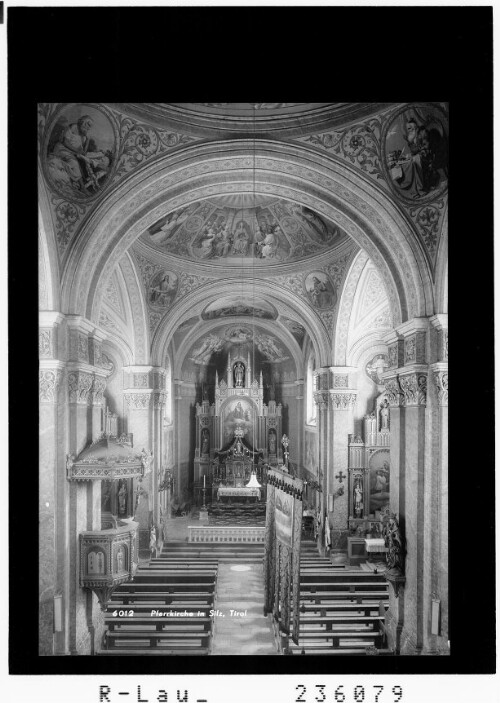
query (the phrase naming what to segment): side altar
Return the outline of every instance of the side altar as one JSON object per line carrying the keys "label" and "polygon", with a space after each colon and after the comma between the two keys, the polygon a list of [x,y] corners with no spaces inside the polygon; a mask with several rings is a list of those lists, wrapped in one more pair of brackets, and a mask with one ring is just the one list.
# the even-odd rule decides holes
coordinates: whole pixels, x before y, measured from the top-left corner
{"label": "side altar", "polygon": [[206,489],[209,496],[216,501],[219,488],[232,488],[239,489],[245,487],[254,473],[259,483],[264,483],[267,466],[278,466],[283,461],[281,444],[278,439],[282,434],[282,405],[271,400],[265,405],[262,371],[258,379],[253,377],[250,354],[245,358],[242,354],[229,355],[225,377],[220,380],[216,372],[215,391],[215,402],[211,404],[206,396],[196,406],[196,440],[194,464],[194,485]]}

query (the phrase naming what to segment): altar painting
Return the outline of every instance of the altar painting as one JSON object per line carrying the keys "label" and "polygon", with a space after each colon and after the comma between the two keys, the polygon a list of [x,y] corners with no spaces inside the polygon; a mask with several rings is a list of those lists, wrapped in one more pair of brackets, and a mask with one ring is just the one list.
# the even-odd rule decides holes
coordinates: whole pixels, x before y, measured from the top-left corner
{"label": "altar painting", "polygon": [[254,405],[250,400],[244,397],[237,397],[230,400],[223,410],[223,442],[225,443],[232,438],[237,427],[243,429],[245,440],[253,446],[254,428],[256,421]]}
{"label": "altar painting", "polygon": [[370,492],[369,501],[369,513],[374,515],[375,511],[380,511],[389,506],[390,494],[390,456],[388,451],[378,451],[370,458],[369,479],[369,488]]}

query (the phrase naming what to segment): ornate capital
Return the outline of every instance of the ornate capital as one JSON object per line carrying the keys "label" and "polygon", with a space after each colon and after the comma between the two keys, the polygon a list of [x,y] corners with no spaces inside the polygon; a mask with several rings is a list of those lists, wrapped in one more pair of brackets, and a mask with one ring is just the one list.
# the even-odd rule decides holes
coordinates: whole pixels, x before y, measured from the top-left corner
{"label": "ornate capital", "polygon": [[39,354],[40,358],[50,358],[54,356],[53,349],[53,330],[46,328],[44,329],[39,329]]}
{"label": "ornate capital", "polygon": [[154,391],[153,396],[153,406],[155,410],[161,409],[165,405],[167,397],[167,391]]}
{"label": "ornate capital", "polygon": [[438,404],[441,406],[448,406],[448,371],[439,370],[433,372],[434,382],[436,386],[438,395]]}
{"label": "ornate capital", "polygon": [[426,406],[427,384],[427,375],[421,372],[413,372],[411,373],[399,376],[399,383],[404,396],[404,404],[407,406]]}
{"label": "ornate capital", "polygon": [[62,370],[58,368],[56,369],[39,369],[39,397],[40,403],[55,403],[57,399],[57,394],[62,375]]}
{"label": "ornate capital", "polygon": [[152,397],[152,392],[126,392],[124,396],[128,406],[132,410],[144,410],[149,408],[151,403]]}
{"label": "ornate capital", "polygon": [[69,402],[83,405],[87,405],[89,400],[90,394],[93,384],[94,379],[93,375],[87,372],[75,370],[68,373],[68,394]]}
{"label": "ornate capital", "polygon": [[357,398],[357,394],[353,392],[342,392],[330,391],[330,395],[333,409],[338,410],[348,410],[354,408],[356,404]]}
{"label": "ornate capital", "polygon": [[104,392],[106,388],[106,380],[103,378],[95,375],[93,385],[93,399],[94,405],[102,405],[104,397]]}
{"label": "ornate capital", "polygon": [[397,376],[389,378],[384,378],[384,381],[386,396],[389,403],[391,407],[397,407],[403,404],[404,399],[404,395],[400,386],[399,381]]}
{"label": "ornate capital", "polygon": [[320,410],[326,410],[328,407],[328,398],[329,394],[328,391],[316,391],[314,394],[314,400]]}

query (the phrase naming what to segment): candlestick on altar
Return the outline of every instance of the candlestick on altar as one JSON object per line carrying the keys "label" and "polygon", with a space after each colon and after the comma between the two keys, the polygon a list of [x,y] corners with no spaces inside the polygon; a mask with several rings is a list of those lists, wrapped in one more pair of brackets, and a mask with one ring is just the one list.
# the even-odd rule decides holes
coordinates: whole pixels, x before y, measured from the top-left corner
{"label": "candlestick on altar", "polygon": [[204,474],[203,479],[203,485],[205,489],[206,486],[206,477]]}
{"label": "candlestick on altar", "polygon": [[281,441],[284,448],[285,465],[288,471],[288,458],[289,454],[288,452],[289,440],[286,434],[284,434]]}

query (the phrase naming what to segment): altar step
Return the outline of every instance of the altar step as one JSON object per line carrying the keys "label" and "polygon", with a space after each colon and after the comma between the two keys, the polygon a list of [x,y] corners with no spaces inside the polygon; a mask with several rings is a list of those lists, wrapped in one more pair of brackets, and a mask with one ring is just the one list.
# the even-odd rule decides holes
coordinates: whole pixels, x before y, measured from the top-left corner
{"label": "altar step", "polygon": [[185,559],[213,560],[215,559],[220,562],[262,562],[264,555],[264,545],[257,543],[236,544],[208,543],[204,544],[179,541],[169,541],[164,544],[159,559],[163,561]]}

